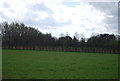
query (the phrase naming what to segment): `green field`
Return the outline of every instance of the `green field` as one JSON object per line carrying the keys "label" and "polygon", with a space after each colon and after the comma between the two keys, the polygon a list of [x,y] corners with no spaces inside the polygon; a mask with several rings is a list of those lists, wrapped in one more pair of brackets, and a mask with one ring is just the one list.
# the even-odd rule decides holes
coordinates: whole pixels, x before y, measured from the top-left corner
{"label": "green field", "polygon": [[72,52],[62,52],[46,51],[42,51],[24,50],[5,50],[4,48],[2,56],[3,66],[2,65],[3,71],[3,78],[10,79],[117,79],[118,77],[118,55],[116,54],[104,54],[90,53]]}

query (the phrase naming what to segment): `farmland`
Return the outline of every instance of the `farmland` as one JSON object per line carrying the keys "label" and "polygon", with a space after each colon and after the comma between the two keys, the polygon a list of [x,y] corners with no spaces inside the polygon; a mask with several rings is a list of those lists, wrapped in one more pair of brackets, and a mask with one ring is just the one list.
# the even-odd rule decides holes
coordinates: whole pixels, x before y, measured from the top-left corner
{"label": "farmland", "polygon": [[3,75],[2,73],[3,78],[8,79],[116,79],[118,76],[118,55],[116,54],[111,54],[93,53],[74,52],[67,52],[49,51],[42,51],[24,50],[9,50],[5,49],[1,52],[3,52],[2,56],[3,66],[2,65],[3,71]]}

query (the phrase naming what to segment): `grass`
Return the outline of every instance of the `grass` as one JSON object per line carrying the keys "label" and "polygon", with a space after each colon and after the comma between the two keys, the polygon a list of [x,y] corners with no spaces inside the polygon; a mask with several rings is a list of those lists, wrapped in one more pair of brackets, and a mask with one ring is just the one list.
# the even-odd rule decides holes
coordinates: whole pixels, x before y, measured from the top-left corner
{"label": "grass", "polygon": [[10,79],[117,79],[118,77],[118,55],[116,54],[102,54],[90,53],[72,52],[63,52],[45,51],[41,51],[23,50],[5,50],[5,49],[1,52],[3,52],[2,56],[3,62],[3,78]]}

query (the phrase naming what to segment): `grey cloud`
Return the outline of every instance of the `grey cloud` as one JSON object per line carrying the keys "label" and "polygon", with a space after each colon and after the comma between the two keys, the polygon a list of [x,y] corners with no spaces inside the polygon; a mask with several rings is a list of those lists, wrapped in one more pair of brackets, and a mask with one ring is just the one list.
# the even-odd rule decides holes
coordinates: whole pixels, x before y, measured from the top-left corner
{"label": "grey cloud", "polygon": [[[72,24],[71,23],[70,21],[66,22],[58,22],[53,18],[51,16],[47,18],[42,20],[35,21],[34,19],[30,18],[29,17],[24,20],[25,23],[31,25],[35,24],[34,25],[36,26],[47,27],[49,28],[50,27],[60,26]],[[37,17],[37,16],[36,15],[36,17]],[[34,16],[34,18],[35,18],[35,17]]]}
{"label": "grey cloud", "polygon": [[1,17],[4,21],[5,20],[9,22],[10,22],[15,18],[12,18],[12,19],[5,15],[3,11],[0,11],[0,19]]}
{"label": "grey cloud", "polygon": [[88,4],[92,5],[97,9],[108,14],[109,15],[113,15],[114,16],[118,13],[116,12],[118,9],[118,3],[116,2],[91,2]]}
{"label": "grey cloud", "polygon": [[28,8],[31,10],[36,11],[45,11],[49,13],[50,14],[54,13],[52,12],[53,11],[49,9],[45,4],[46,3],[39,3],[32,5]]}
{"label": "grey cloud", "polygon": [[61,22],[63,21],[59,22],[57,21],[51,16],[41,21],[42,26],[43,25],[50,26],[58,26],[69,25],[70,23],[70,21],[66,22]]}
{"label": "grey cloud", "polygon": [[107,18],[103,21],[106,22],[108,24],[117,24],[118,21],[118,17],[114,16],[116,17],[111,18],[109,17],[105,17]]}
{"label": "grey cloud", "polygon": [[[48,27],[49,27],[52,26],[50,27],[60,26],[67,25],[71,24],[71,21],[65,22],[59,21],[61,22],[56,21],[53,17],[53,15],[52,17],[53,12],[50,8],[45,5],[45,3],[38,3],[40,4],[31,5],[29,8],[28,6],[29,10],[25,15],[25,17],[23,21],[27,24],[32,25],[34,24],[34,26]],[[46,18],[41,20],[42,19],[38,19],[38,21],[33,20],[36,18],[40,18],[41,17],[37,14],[33,12],[37,12],[40,11],[38,12],[45,11],[46,12],[50,15]]]}
{"label": "grey cloud", "polygon": [[[104,22],[109,26],[106,27],[108,31],[111,31],[117,33],[118,27],[118,3],[116,2],[93,2],[89,3],[91,5],[95,8],[97,8],[95,9],[105,13],[104,18],[105,16]],[[107,16],[114,16],[110,18],[110,17]]]}
{"label": "grey cloud", "polygon": [[[31,10],[28,12],[27,12],[25,16],[23,21],[27,24],[30,25],[38,26],[45,27],[52,27],[59,26],[59,27],[64,25],[68,25],[71,24],[71,21],[65,22],[59,21],[61,22],[56,21],[53,17],[52,14],[47,13],[50,15],[46,18],[41,20],[41,19],[38,14],[34,13],[34,9],[33,11]],[[33,20],[36,18],[39,18],[38,21]]]}
{"label": "grey cloud", "polygon": [[2,7],[7,8],[11,7],[10,6],[8,3],[4,2],[2,5]]}

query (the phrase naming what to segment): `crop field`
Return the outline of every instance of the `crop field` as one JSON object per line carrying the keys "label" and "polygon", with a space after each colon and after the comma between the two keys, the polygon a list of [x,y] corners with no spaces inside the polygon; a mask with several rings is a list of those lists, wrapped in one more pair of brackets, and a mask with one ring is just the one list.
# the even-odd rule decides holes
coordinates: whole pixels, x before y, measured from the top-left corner
{"label": "crop field", "polygon": [[91,53],[73,52],[67,52],[49,51],[42,51],[24,50],[9,50],[6,49],[2,50],[2,69],[3,67],[2,77],[6,79],[117,79],[118,77],[118,54],[109,54],[95,53]]}

